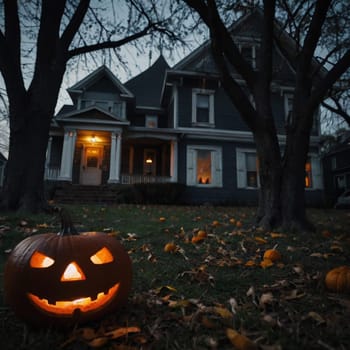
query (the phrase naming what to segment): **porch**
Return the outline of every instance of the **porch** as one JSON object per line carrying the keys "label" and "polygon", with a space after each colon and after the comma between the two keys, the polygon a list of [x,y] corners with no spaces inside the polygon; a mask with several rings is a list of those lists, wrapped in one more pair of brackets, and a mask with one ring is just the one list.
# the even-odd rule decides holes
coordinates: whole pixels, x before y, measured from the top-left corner
{"label": "porch", "polygon": [[45,168],[45,180],[64,182],[78,185],[93,186],[102,186],[108,184],[140,184],[177,182],[177,141],[175,137],[162,138],[150,137],[129,137],[124,139],[122,131],[116,132],[89,130],[69,130],[62,136],[54,136],[50,138],[47,154],[47,160]]}

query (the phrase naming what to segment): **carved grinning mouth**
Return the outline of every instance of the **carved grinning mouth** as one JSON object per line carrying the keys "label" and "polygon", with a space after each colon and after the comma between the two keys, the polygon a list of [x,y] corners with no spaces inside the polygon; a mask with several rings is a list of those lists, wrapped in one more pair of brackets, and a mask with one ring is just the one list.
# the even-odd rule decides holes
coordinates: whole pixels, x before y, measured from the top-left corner
{"label": "carved grinning mouth", "polygon": [[28,296],[32,303],[41,309],[46,311],[52,313],[59,315],[73,315],[74,311],[78,309],[82,312],[87,312],[95,310],[101,308],[111,300],[117,292],[119,288],[119,282],[109,289],[107,293],[102,292],[98,293],[96,298],[86,297],[81,298],[70,301],[56,301],[55,303],[51,303],[46,299],[42,299],[34,294],[28,293]]}

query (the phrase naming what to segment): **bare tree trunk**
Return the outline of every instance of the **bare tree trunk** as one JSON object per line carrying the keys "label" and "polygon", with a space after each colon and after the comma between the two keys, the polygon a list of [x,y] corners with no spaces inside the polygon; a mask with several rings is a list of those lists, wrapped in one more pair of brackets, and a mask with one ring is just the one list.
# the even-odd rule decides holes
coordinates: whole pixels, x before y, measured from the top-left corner
{"label": "bare tree trunk", "polygon": [[311,126],[307,125],[300,125],[306,123],[299,123],[299,126],[294,130],[287,132],[287,142],[283,164],[283,172],[281,196],[282,200],[282,213],[283,219],[282,226],[285,228],[297,230],[311,230],[313,225],[308,221],[306,213],[305,194],[305,165],[307,158],[309,147],[309,137]]}
{"label": "bare tree trunk", "polygon": [[254,133],[257,150],[259,169],[260,188],[259,191],[259,199],[257,215],[257,221],[260,226],[268,230],[275,226],[280,224],[281,220],[280,190],[281,188],[281,158],[277,138],[273,136],[272,130],[265,129],[264,132],[260,130]]}
{"label": "bare tree trunk", "polygon": [[16,210],[30,212],[36,212],[47,208],[47,204],[44,197],[44,170],[49,128],[51,118],[47,115],[42,115],[39,110],[35,110],[29,106],[24,116],[18,116],[10,115],[13,120],[20,119],[25,121],[22,125],[12,132],[10,142],[9,157],[7,165],[7,169],[3,192],[2,204],[2,208],[6,210]]}

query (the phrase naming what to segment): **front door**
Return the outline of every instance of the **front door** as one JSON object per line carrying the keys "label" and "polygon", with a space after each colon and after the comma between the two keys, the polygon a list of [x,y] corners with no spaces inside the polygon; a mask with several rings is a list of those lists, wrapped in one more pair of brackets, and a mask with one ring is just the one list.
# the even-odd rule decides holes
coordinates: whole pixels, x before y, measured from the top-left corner
{"label": "front door", "polygon": [[102,147],[85,147],[81,175],[81,184],[86,185],[101,185],[102,165]]}

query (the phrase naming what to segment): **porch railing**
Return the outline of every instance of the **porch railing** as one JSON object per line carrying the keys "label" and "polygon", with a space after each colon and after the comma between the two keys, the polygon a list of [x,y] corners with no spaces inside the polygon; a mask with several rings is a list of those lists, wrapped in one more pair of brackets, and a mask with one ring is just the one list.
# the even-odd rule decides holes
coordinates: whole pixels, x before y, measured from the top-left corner
{"label": "porch railing", "polygon": [[58,167],[47,167],[45,170],[45,179],[48,180],[57,180],[59,176],[60,170],[60,168]]}
{"label": "porch railing", "polygon": [[121,183],[124,184],[129,184],[148,183],[162,183],[171,182],[171,178],[168,176],[160,176],[140,175],[134,175],[122,174],[121,177]]}
{"label": "porch railing", "polygon": [[[121,174],[121,183],[124,184],[128,184],[149,183],[162,183],[171,182],[171,177],[167,176],[159,176],[141,175],[137,175]],[[57,180],[59,176],[60,171],[60,167],[47,167],[45,170],[45,179],[48,180]]]}

